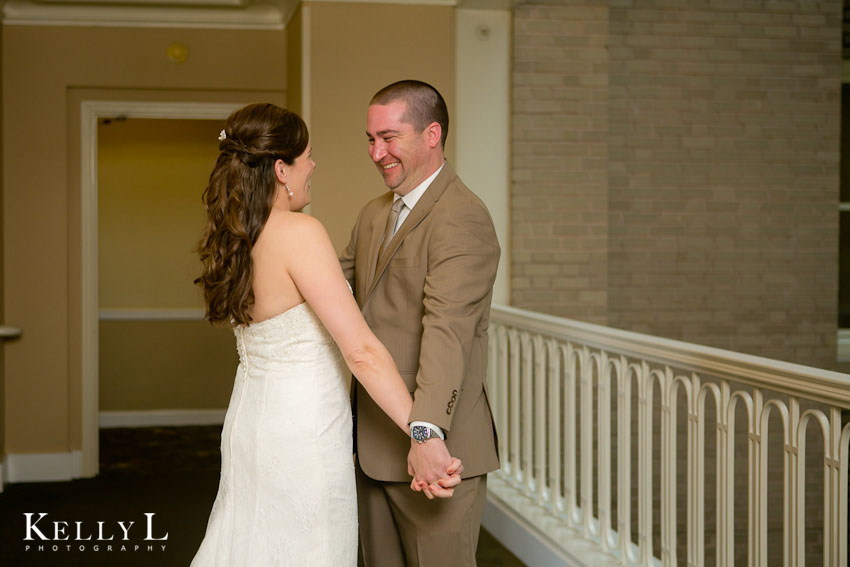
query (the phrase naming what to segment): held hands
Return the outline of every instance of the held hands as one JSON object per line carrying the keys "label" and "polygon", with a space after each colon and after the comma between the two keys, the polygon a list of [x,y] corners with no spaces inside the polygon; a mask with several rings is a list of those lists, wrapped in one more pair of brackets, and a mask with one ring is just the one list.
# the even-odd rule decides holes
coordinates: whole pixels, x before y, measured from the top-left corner
{"label": "held hands", "polygon": [[449,498],[453,495],[454,487],[460,484],[463,467],[462,463],[459,459],[451,457],[443,440],[437,438],[433,438],[423,443],[411,439],[411,448],[408,455],[408,473],[414,477],[411,483],[411,489],[418,492],[424,492],[427,498]]}

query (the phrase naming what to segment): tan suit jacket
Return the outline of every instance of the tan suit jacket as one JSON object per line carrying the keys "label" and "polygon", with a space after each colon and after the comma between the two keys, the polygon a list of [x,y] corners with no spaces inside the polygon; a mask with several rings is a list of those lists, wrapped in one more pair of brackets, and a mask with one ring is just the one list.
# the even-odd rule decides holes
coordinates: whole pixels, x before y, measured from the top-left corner
{"label": "tan suit jacket", "polygon": [[[489,313],[500,250],[491,218],[483,202],[465,186],[447,163],[399,228],[381,258],[377,257],[393,198],[391,191],[369,202],[359,214],[348,245],[340,260],[367,323],[392,355],[415,401],[409,421],[428,421],[446,431],[448,452],[464,461],[464,479],[499,469],[494,426],[484,384],[486,369]],[[409,482],[406,459],[411,443],[355,380],[354,384],[355,442],[360,466],[369,477],[381,481]]]}

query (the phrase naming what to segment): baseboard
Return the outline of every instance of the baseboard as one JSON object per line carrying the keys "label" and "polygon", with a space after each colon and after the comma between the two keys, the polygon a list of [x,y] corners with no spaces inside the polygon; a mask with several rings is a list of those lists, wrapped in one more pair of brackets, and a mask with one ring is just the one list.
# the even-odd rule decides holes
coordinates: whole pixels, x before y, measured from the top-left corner
{"label": "baseboard", "polygon": [[[67,481],[82,477],[83,463],[82,451],[76,450],[64,453],[7,454],[0,462],[0,492],[4,484],[24,482],[48,482]],[[206,409],[204,410],[167,410],[99,412],[99,424],[101,428],[206,425],[219,425],[223,423],[226,409]]]}
{"label": "baseboard", "polygon": [[571,561],[553,548],[550,544],[540,537],[533,528],[522,518],[514,513],[496,497],[489,492],[485,507],[481,525],[489,532],[504,546],[528,566],[539,567],[564,567],[581,566],[585,563]]}
{"label": "baseboard", "polygon": [[99,416],[99,428],[184,426],[195,425],[223,425],[226,409],[199,409],[185,410],[177,409],[172,410],[120,411],[100,411]]}
{"label": "baseboard", "polygon": [[82,457],[81,451],[72,451],[64,453],[7,454],[3,470],[3,479],[6,483],[29,482],[43,482],[68,481],[80,477]]}

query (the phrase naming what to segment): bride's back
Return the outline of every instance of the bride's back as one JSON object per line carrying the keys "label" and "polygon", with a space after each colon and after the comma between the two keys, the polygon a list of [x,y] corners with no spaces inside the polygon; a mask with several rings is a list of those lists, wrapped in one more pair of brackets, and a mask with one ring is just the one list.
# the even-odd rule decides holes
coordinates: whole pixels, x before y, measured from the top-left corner
{"label": "bride's back", "polygon": [[290,271],[293,263],[299,261],[298,247],[299,233],[303,231],[303,225],[310,220],[303,213],[293,212],[276,207],[271,210],[269,217],[252,250],[253,272],[252,284],[254,296],[254,304],[251,310],[252,322],[256,323],[268,319],[304,302],[304,298],[293,280]]}

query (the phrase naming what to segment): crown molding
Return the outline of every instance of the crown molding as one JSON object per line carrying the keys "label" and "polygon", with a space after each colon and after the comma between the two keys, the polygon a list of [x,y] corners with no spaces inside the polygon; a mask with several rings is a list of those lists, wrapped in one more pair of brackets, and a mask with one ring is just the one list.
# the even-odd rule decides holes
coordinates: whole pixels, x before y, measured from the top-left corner
{"label": "crown molding", "polygon": [[255,3],[251,0],[11,0],[4,3],[0,0],[3,25],[52,26],[152,27],[279,30],[284,28],[300,4],[328,4],[337,3],[448,6],[466,9],[511,9],[523,0],[265,0],[269,3]]}
{"label": "crown molding", "polygon": [[284,28],[284,14],[278,6],[261,4],[229,8],[204,6],[186,7],[185,3],[180,6],[101,5],[58,3],[51,4],[34,2],[26,0],[12,0],[3,5],[3,25],[114,27],[154,27],[279,30]]}
{"label": "crown molding", "polygon": [[310,3],[314,4],[323,3],[346,3],[379,4],[416,5],[454,6],[465,9],[482,9],[499,10],[510,9],[518,5],[526,2],[528,0],[304,0],[304,3]]}
{"label": "crown molding", "polygon": [[84,4],[126,6],[155,5],[163,6],[182,7],[244,7],[250,4],[250,0],[139,0],[85,0],[85,3],[81,0],[34,0],[36,3],[50,5],[77,5]]}
{"label": "crown molding", "polygon": [[454,6],[458,5],[458,0],[309,0],[309,3],[315,4],[322,3],[349,3],[372,4],[385,4],[408,5],[424,5],[447,6]]}
{"label": "crown molding", "polygon": [[457,4],[458,8],[467,9],[494,10],[510,10],[519,5],[527,2],[529,0],[458,0]]}

